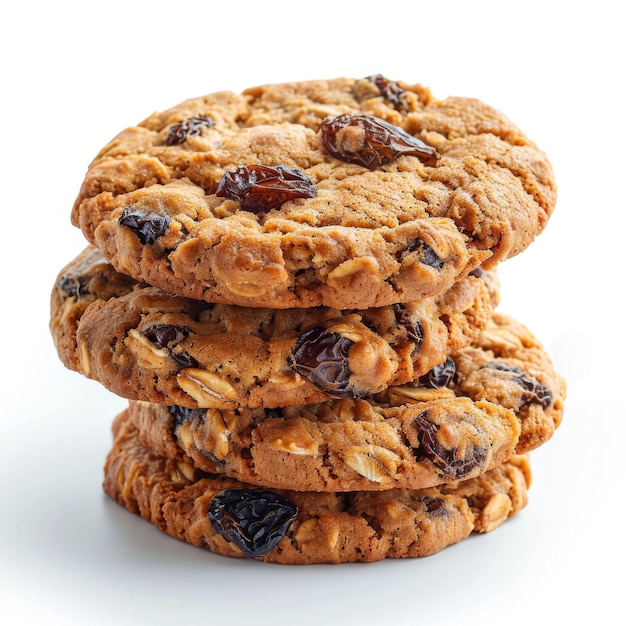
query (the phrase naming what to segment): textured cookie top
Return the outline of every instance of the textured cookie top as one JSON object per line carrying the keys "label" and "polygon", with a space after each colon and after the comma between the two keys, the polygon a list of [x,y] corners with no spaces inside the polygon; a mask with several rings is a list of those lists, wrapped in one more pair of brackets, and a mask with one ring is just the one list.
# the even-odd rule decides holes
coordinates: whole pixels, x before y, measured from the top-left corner
{"label": "textured cookie top", "polygon": [[409,301],[440,293],[480,264],[487,268],[524,250],[543,229],[557,200],[552,170],[544,154],[506,116],[475,99],[453,97],[437,101],[427,88],[374,76],[359,80],[344,78],[260,86],[240,93],[221,92],[189,100],[121,132],[91,163],[72,211],[72,221],[118,270],[171,293],[214,302],[283,308],[325,305],[340,308],[365,308]]}
{"label": "textured cookie top", "polygon": [[315,493],[261,488],[218,475],[208,475],[186,463],[162,457],[140,443],[135,429],[128,421],[116,423],[116,437],[104,467],[104,490],[110,497],[133,513],[138,514],[172,537],[225,556],[247,558],[287,564],[370,562],[388,558],[417,557],[433,554],[467,537],[473,532],[490,532],[526,506],[531,477],[528,458],[519,456],[479,477],[438,488],[415,490],[392,489],[381,492]]}
{"label": "textured cookie top", "polygon": [[100,382],[110,390],[124,397],[174,405],[220,408],[284,406],[320,402],[335,397],[362,397],[418,378],[440,364],[452,352],[470,344],[487,324],[499,296],[495,272],[478,270],[461,279],[442,295],[412,302],[362,310],[334,309],[329,307],[274,309],[209,303],[164,293],[117,272],[91,245],[60,272],[51,295],[51,329],[61,360],[66,366]]}
{"label": "textured cookie top", "polygon": [[507,460],[511,455],[532,451],[549,440],[562,420],[565,384],[538,343],[525,327],[509,317],[497,314],[473,346],[459,351],[417,383],[388,388],[385,392],[363,399],[341,399],[313,405],[286,407],[279,409],[189,409],[142,402],[130,402],[127,417],[139,428],[141,440],[160,454],[191,463],[204,471],[224,473],[243,481],[271,487],[318,491],[383,490],[393,488],[423,488],[478,476]]}

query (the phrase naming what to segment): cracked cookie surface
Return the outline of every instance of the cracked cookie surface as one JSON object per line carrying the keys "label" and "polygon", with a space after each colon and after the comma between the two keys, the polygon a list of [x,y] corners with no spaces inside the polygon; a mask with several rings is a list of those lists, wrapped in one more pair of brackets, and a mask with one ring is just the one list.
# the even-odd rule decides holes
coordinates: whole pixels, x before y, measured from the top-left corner
{"label": "cracked cookie surface", "polygon": [[317,491],[383,490],[393,488],[416,488],[429,487],[475,477],[506,461],[511,455],[530,452],[549,440],[562,421],[565,384],[534,337],[512,318],[497,313],[474,345],[454,353],[444,368],[439,368],[418,383],[389,388],[382,393],[363,399],[343,399],[312,405],[273,409],[203,410],[131,401],[121,420],[129,421],[138,428],[140,440],[163,456],[190,463],[205,471],[224,473],[245,482],[280,488]]}
{"label": "cracked cookie surface", "polygon": [[246,306],[365,308],[412,301],[439,294],[476,267],[490,268],[524,250],[545,227],[556,203],[556,188],[550,163],[542,151],[504,115],[476,99],[455,97],[437,100],[427,88],[374,76],[363,79],[340,78],[258,86],[239,93],[219,92],[186,101],[126,129],[105,146],[90,165],[71,212],[71,220],[119,271],[166,291],[200,300]]}
{"label": "cracked cookie surface", "polygon": [[527,505],[531,476],[528,457],[519,455],[480,477],[436,488],[417,490],[392,489],[381,492],[319,493],[260,488],[223,476],[205,474],[187,463],[164,458],[140,443],[135,428],[127,422],[115,420],[115,440],[104,467],[104,490],[117,503],[148,521],[161,531],[177,539],[228,557],[253,558],[261,561],[288,564],[370,562],[390,558],[420,557],[433,554],[468,537],[471,533],[492,531]]}
{"label": "cracked cookie surface", "polygon": [[334,309],[327,307],[288,309],[253,308],[209,303],[171,295],[118,273],[92,245],[60,271],[51,294],[51,329],[61,360],[68,367],[102,383],[106,388],[126,398],[197,408],[275,407],[316,403],[335,397],[361,397],[417,379],[442,362],[451,353],[470,344],[487,324],[500,296],[495,272],[476,270],[441,295],[415,302],[363,310]]}

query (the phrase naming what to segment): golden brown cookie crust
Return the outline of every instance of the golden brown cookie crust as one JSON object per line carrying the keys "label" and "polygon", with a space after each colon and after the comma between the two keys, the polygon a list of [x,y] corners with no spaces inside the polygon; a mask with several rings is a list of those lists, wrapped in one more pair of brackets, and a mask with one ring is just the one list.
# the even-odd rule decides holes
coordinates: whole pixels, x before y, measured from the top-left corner
{"label": "golden brown cookie crust", "polygon": [[[552,169],[544,153],[504,115],[476,99],[452,97],[438,101],[424,86],[371,78],[363,80],[342,78],[260,86],[239,93],[221,92],[190,99],[119,133],[92,161],[72,210],[72,221],[118,270],[171,293],[213,302],[276,308],[311,307],[366,308],[411,301],[441,293],[478,265],[488,268],[523,251],[544,228],[555,206],[556,192]],[[224,174],[231,174],[242,166],[284,166],[306,177],[314,188],[314,196],[292,198],[264,213],[243,209],[241,200],[219,195]],[[370,138],[354,126],[336,133],[340,159],[325,146],[321,122],[347,114],[388,123],[437,151],[435,160],[385,146],[374,149],[376,156],[392,154],[391,160],[371,168],[345,159],[350,149],[361,155]]]}
{"label": "golden brown cookie crust", "polygon": [[[127,422],[116,422],[116,437],[104,467],[104,490],[111,498],[131,512],[139,515],[170,536],[221,555],[287,564],[370,562],[388,558],[418,557],[433,554],[468,537],[473,532],[490,532],[526,506],[531,474],[527,457],[517,457],[482,476],[444,487],[419,490],[394,489],[381,492],[327,493],[300,492],[259,488],[222,476],[203,474],[190,465],[159,456],[140,443],[135,429]],[[239,516],[241,509],[231,509],[222,504],[227,496],[237,501],[248,498],[247,517]],[[247,525],[255,520],[256,540]],[[230,534],[223,529],[235,527],[235,532]],[[266,529],[268,520],[273,523],[271,529]],[[235,524],[228,524],[229,519],[235,519]],[[258,532],[260,522],[264,532]]]}

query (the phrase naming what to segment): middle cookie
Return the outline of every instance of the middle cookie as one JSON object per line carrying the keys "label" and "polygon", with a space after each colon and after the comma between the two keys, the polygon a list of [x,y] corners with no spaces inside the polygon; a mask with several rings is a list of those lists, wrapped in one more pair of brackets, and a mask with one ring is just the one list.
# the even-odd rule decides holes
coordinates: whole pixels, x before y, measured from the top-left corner
{"label": "middle cookie", "polygon": [[548,356],[529,330],[510,316],[496,314],[475,344],[456,353],[417,385],[411,384],[390,388],[368,399],[340,399],[314,405],[276,409],[192,409],[133,401],[118,420],[132,423],[137,428],[141,442],[161,456],[185,462],[209,473],[223,473],[244,482],[276,488],[311,491],[370,491],[397,488],[418,489],[475,477],[505,462],[514,454],[524,454],[548,442],[561,422],[566,391],[565,381],[556,372]]}
{"label": "middle cookie", "polygon": [[443,295],[414,302],[364,310],[342,310],[325,307],[289,309],[252,308],[208,303],[168,294],[119,274],[90,246],[60,272],[51,296],[51,330],[62,362],[68,367],[102,383],[107,389],[125,398],[191,408],[274,408],[323,402],[333,398],[359,398],[380,392],[389,387],[415,381],[443,362],[448,355],[472,343],[487,324],[499,297],[496,274],[479,270],[459,281]]}

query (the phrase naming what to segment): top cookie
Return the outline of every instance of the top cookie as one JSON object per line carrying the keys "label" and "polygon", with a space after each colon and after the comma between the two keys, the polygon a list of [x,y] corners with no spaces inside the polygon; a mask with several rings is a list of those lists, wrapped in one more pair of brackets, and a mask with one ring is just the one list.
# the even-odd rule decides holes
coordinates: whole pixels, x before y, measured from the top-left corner
{"label": "top cookie", "polygon": [[452,97],[437,101],[427,88],[374,75],[360,80],[342,78],[259,86],[240,93],[222,92],[188,100],[121,132],[92,161],[72,210],[71,220],[119,271],[174,294],[212,302],[276,308],[297,308],[323,305],[338,308],[368,308],[415,300],[440,293],[478,266],[488,268],[523,251],[543,229],[555,206],[556,192],[552,169],[543,152],[504,115],[476,99]]}

